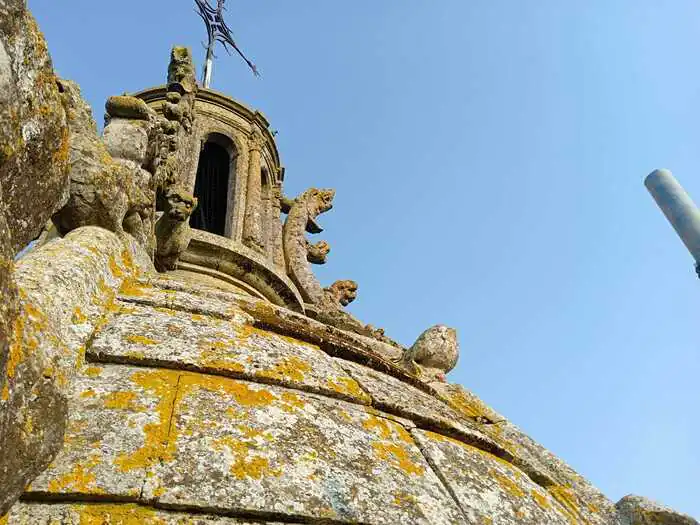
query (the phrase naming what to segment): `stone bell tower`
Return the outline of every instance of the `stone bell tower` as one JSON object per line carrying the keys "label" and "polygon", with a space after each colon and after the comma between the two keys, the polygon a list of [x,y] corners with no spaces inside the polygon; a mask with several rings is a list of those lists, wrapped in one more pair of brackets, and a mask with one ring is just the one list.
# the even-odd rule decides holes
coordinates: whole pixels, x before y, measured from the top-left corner
{"label": "stone bell tower", "polygon": [[[317,217],[332,207],[334,190],[312,188],[293,198],[283,197],[283,169],[266,117],[231,98],[198,85],[189,49],[173,48],[166,85],[108,99],[106,128],[101,136],[76,83],[56,79],[44,43],[23,1],[0,1],[0,77],[10,86],[0,96],[0,236],[1,240],[0,246],[0,441],[0,525],[55,524],[238,525],[300,523],[316,525],[568,525],[697,524],[695,520],[634,496],[615,504],[580,475],[461,385],[449,383],[445,375],[455,367],[459,354],[456,330],[440,325],[427,329],[407,348],[343,310],[357,295],[357,283],[342,279],[324,288],[310,267],[325,262],[330,247],[322,241],[311,244],[306,235],[321,232]],[[18,250],[40,232],[49,217],[56,237],[42,236],[15,261]],[[27,71],[37,86],[14,81]],[[27,201],[47,203],[43,211],[25,205]],[[205,11],[217,23],[222,9]],[[42,100],[54,104],[35,113]]]}
{"label": "stone bell tower", "polygon": [[[282,222],[284,169],[267,119],[263,114],[217,91],[200,87],[192,91],[192,106],[188,137],[181,145],[177,154],[178,162],[175,172],[176,183],[198,200],[190,218],[191,240],[187,249],[179,258],[174,274],[183,276],[192,282],[209,283],[226,290],[241,291],[299,311],[303,309],[302,299],[287,275],[283,244],[283,226]],[[181,117],[176,108],[181,90],[172,83],[148,89],[135,94],[159,115],[176,119]]]}

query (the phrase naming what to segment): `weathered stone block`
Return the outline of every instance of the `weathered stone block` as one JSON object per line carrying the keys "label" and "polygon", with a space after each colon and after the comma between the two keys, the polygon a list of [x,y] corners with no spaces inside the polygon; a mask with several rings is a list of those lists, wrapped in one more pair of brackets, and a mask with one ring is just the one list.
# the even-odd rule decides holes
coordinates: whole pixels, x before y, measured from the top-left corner
{"label": "weathered stone block", "polygon": [[[203,514],[195,515],[154,509],[150,507],[133,504],[92,504],[88,503],[80,504],[53,504],[22,502],[15,505],[10,512],[6,525],[89,525],[105,524],[120,525],[260,525],[263,522],[255,522],[219,516],[214,516]],[[268,525],[282,525],[274,522],[264,522]]]}
{"label": "weathered stone block", "polygon": [[69,419],[62,450],[44,473],[35,479],[27,490],[27,494],[79,494],[83,496],[108,496],[136,499],[140,496],[143,484],[154,462],[161,458],[163,441],[167,438],[170,414],[177,390],[179,373],[165,370],[134,369],[115,366],[108,367],[88,366],[74,381],[70,402]]}
{"label": "weathered stone block", "polygon": [[0,185],[6,220],[9,226],[13,253],[17,252],[38,235],[52,214],[66,202],[68,195],[68,132],[64,107],[44,38],[27,8],[25,0],[1,0],[0,5]]}
{"label": "weathered stone block", "polygon": [[620,517],[621,525],[698,525],[698,521],[689,516],[677,512],[672,509],[642,497],[632,495],[628,495],[620,500],[616,505]]}
{"label": "weathered stone block", "polygon": [[88,357],[97,361],[155,365],[178,369],[186,369],[286,386],[369,404],[370,400],[355,381],[326,354],[314,345],[252,327],[253,318],[241,311],[233,312],[229,320],[167,309],[130,305],[122,315],[115,316],[95,337],[88,351]]}
{"label": "weathered stone block", "polygon": [[48,244],[30,253],[18,263],[15,276],[20,293],[20,309],[11,326],[8,351],[5,355],[0,386],[0,457],[0,514],[4,512],[34,477],[45,468],[61,446],[67,415],[67,393],[74,371],[80,366],[85,342],[102,316],[110,310],[120,282],[128,277],[134,278],[138,270],[130,247],[109,232],[96,228],[84,228],[73,232],[65,238]]}
{"label": "weathered stone block", "polygon": [[410,419],[420,426],[430,429],[435,429],[452,434],[485,450],[491,451],[508,460],[513,460],[513,456],[472,425],[444,403],[421,390],[389,375],[349,361],[338,360],[339,364],[350,374],[371,397],[373,401],[373,405],[380,409]]}
{"label": "weathered stone block", "polygon": [[578,522],[578,517],[568,515],[566,510],[555,501],[546,490],[536,484],[520,470],[494,456],[455,440],[430,432],[414,429],[412,432],[428,459],[456,497],[469,523],[487,523],[495,525],[536,524],[559,525],[567,525]]}
{"label": "weathered stone block", "polygon": [[180,381],[165,461],[155,466],[155,475],[147,480],[144,498],[154,498],[158,505],[195,507],[226,512],[268,512],[301,517],[376,524],[449,524],[464,523],[461,514],[426,462],[406,430],[399,424],[342,402],[331,402],[309,394],[228,379],[184,373]]}

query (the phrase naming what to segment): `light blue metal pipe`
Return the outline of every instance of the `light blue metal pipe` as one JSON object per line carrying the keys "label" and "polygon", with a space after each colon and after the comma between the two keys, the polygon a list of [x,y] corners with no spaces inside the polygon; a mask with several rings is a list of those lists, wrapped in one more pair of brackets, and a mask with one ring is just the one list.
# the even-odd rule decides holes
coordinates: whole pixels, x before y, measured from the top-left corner
{"label": "light blue metal pipe", "polygon": [[700,269],[700,212],[691,199],[669,170],[661,169],[653,172],[645,178],[645,185],[695,260]]}

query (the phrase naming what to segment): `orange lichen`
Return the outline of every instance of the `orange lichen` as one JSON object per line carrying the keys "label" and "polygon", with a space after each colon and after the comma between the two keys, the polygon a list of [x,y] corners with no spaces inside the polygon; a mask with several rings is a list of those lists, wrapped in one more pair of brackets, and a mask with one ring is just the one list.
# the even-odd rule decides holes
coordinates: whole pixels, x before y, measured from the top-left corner
{"label": "orange lichen", "polygon": [[125,279],[122,283],[119,289],[119,293],[124,295],[128,295],[138,297],[145,295],[146,287],[139,283],[133,279]]}
{"label": "orange lichen", "polygon": [[276,398],[271,392],[264,388],[253,389],[246,383],[226,378],[194,373],[183,374],[180,385],[184,392],[191,390],[193,388],[203,388],[213,391],[217,391],[228,394],[234,398],[238,404],[248,407],[258,407],[270,405]]}
{"label": "orange lichen", "polygon": [[66,492],[93,493],[100,492],[95,490],[93,486],[96,480],[94,473],[90,471],[100,463],[101,459],[99,453],[94,453],[88,461],[76,464],[70,472],[59,476],[51,480],[48,485],[49,491],[55,493]]}
{"label": "orange lichen", "polygon": [[92,366],[87,368],[82,372],[87,376],[90,377],[99,377],[104,369],[101,367],[96,366]]}
{"label": "orange lichen", "polygon": [[559,485],[546,488],[552,496],[563,508],[567,517],[572,524],[575,523],[586,524],[590,521],[585,520],[582,515],[579,508],[576,497],[572,490],[568,487]]}
{"label": "orange lichen", "polygon": [[9,400],[9,388],[7,382],[6,382],[3,387],[2,392],[0,395],[0,400],[5,401]]}
{"label": "orange lichen", "polygon": [[96,394],[94,390],[92,389],[88,389],[80,394],[80,397],[84,399],[88,398],[95,397]]}
{"label": "orange lichen", "polygon": [[258,374],[262,377],[279,380],[290,380],[300,383],[304,381],[304,374],[312,369],[311,364],[296,356],[292,356],[283,360],[272,368],[267,370],[261,370]]}
{"label": "orange lichen", "polygon": [[551,504],[548,498],[538,491],[539,490],[532,489],[531,494],[536,503],[543,509],[551,509]]}
{"label": "orange lichen", "polygon": [[372,401],[367,393],[363,391],[358,383],[353,379],[349,377],[344,377],[329,378],[326,382],[327,386],[332,390],[341,394],[348,395],[354,398],[356,398],[368,403]]}
{"label": "orange lichen", "polygon": [[160,344],[160,342],[145,336],[139,335],[128,335],[123,338],[128,342],[133,344],[150,345],[155,345]]}
{"label": "orange lichen", "polygon": [[285,403],[282,407],[284,411],[290,412],[290,413],[298,410],[304,407],[305,403],[297,394],[290,392],[284,392],[281,396],[282,401]]}
{"label": "orange lichen", "polygon": [[123,472],[127,472],[141,468],[147,468],[158,460],[171,461],[174,455],[175,449],[175,438],[169,436],[170,424],[176,394],[179,375],[177,372],[165,370],[157,370],[153,371],[141,371],[133,373],[130,380],[152,394],[157,398],[157,404],[155,409],[157,420],[144,426],[144,444],[133,453],[122,453],[115,461],[115,465]]}
{"label": "orange lichen", "polygon": [[134,392],[117,391],[119,392],[113,392],[106,396],[104,403],[104,407],[108,409],[113,409],[135,411],[139,411],[143,410],[143,406],[137,403],[138,395]]}
{"label": "orange lichen", "polygon": [[78,306],[77,305],[73,312],[72,316],[72,320],[73,324],[80,324],[84,323],[88,320],[87,316],[83,313],[82,309]]}
{"label": "orange lichen", "polygon": [[109,261],[109,265],[111,273],[117,278],[123,278],[125,275],[124,271],[120,268],[114,256],[110,254]]}
{"label": "orange lichen", "polygon": [[527,494],[523,491],[522,487],[507,475],[492,469],[491,468],[489,473],[492,478],[496,480],[503,491],[513,498],[523,498]]}
{"label": "orange lichen", "polygon": [[222,450],[225,446],[234,457],[229,470],[238,479],[243,479],[247,478],[260,479],[264,476],[277,476],[281,475],[281,470],[277,469],[270,469],[269,459],[259,456],[249,454],[255,445],[244,441],[238,440],[230,436],[225,436],[214,441],[213,446],[215,450]]}
{"label": "orange lichen", "polygon": [[362,422],[363,427],[367,430],[372,432],[376,431],[382,439],[389,440],[392,438],[393,433],[389,423],[387,420],[380,417],[372,416]]}
{"label": "orange lichen", "polygon": [[133,504],[90,504],[82,505],[76,504],[71,506],[71,510],[77,514],[79,518],[79,525],[103,525],[106,523],[111,523],[123,525],[164,525],[168,522],[158,516],[155,510],[137,505]]}
{"label": "orange lichen", "polygon": [[245,367],[241,364],[229,359],[213,357],[205,357],[200,360],[201,367],[210,368],[221,372],[242,373],[245,371]]}
{"label": "orange lichen", "polygon": [[381,442],[377,443],[373,443],[372,446],[375,454],[379,459],[387,461],[395,467],[400,469],[408,474],[423,475],[425,471],[424,467],[414,462],[408,450],[400,445],[392,443]]}

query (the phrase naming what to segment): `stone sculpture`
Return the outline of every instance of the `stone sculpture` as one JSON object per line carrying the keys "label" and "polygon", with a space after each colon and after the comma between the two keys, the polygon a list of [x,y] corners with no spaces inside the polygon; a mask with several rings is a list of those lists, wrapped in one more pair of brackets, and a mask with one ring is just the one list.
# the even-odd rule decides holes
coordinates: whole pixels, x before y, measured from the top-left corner
{"label": "stone sculpture", "polygon": [[155,230],[157,245],[155,257],[155,266],[158,271],[163,272],[175,269],[177,261],[187,248],[192,236],[189,219],[197,204],[197,199],[180,187],[170,187],[166,189],[164,197],[165,209],[163,214],[156,223]]}
{"label": "stone sculpture", "polygon": [[341,280],[324,289],[313,273],[309,263],[324,264],[331,247],[324,240],[312,245],[307,239],[305,233],[319,233],[323,231],[316,221],[317,216],[331,209],[335,192],[331,189],[321,189],[311,188],[293,200],[282,199],[283,211],[287,212],[288,216],[283,229],[283,236],[285,259],[289,275],[298,288],[307,305],[309,314],[315,317],[320,321],[340,329],[356,333],[398,347],[398,344],[386,336],[382,330],[363,323],[342,309],[357,298],[357,283],[350,280]]}
{"label": "stone sculpture", "polygon": [[446,374],[456,366],[459,355],[459,348],[456,330],[443,325],[436,325],[424,331],[410,348],[406,350],[398,362],[405,368],[429,382],[436,381],[444,382]]}
{"label": "stone sculpture", "polygon": [[61,80],[60,84],[67,109],[70,138],[70,194],[67,204],[53,216],[53,221],[62,236],[81,226],[99,226],[118,234],[129,233],[147,248],[148,244],[148,233],[144,231],[143,218],[147,218],[154,199],[150,184],[150,174],[141,169],[133,160],[118,161],[113,158],[104,142],[99,138],[91,109],[82,98],[78,85],[71,81]]}
{"label": "stone sculpture", "polygon": [[315,233],[320,233],[322,230],[315,221],[317,216],[331,209],[335,191],[331,189],[321,189],[311,188],[303,193],[289,204],[288,216],[283,229],[283,239],[286,263],[289,275],[298,288],[304,300],[308,303],[314,305],[320,304],[324,299],[325,292],[311,270],[309,263],[309,245],[304,232]]}

